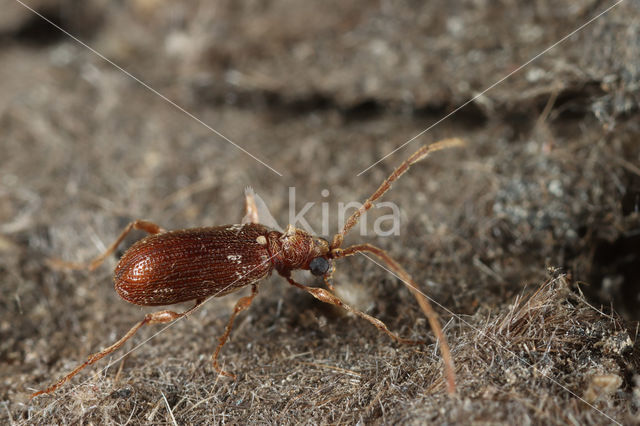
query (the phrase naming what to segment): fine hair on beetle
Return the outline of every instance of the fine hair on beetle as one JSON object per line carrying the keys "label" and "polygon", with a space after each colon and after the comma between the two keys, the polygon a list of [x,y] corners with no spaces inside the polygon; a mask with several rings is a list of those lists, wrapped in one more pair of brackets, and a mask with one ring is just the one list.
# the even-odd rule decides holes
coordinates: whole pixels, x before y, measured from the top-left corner
{"label": "fine hair on beetle", "polygon": [[[320,301],[340,307],[368,321],[395,341],[407,344],[423,344],[423,341],[404,339],[391,332],[383,322],[348,305],[335,295],[332,280],[335,260],[361,253],[368,253],[379,259],[397,277],[407,285],[425,315],[436,338],[443,359],[447,390],[452,395],[455,391],[455,376],[452,356],[438,317],[427,298],[404,268],[380,248],[370,244],[358,244],[342,248],[345,236],[358,222],[360,218],[411,166],[433,152],[447,148],[465,145],[461,139],[451,138],[424,146],[407,158],[349,218],[330,242],[290,225],[282,232],[261,225],[253,192],[245,193],[245,216],[240,224],[167,231],[154,223],[142,220],[131,222],[107,250],[86,265],[53,260],[49,263],[58,268],[96,270],[114,251],[132,229],[144,230],[150,235],[138,241],[123,254],[114,271],[114,286],[120,297],[133,304],[144,306],[161,306],[194,300],[194,306],[182,313],[166,310],[148,313],[119,340],[97,353],[90,355],[87,360],[50,387],[32,394],[32,398],[39,395],[53,392],[83,369],[117,350],[144,325],[169,323],[189,315],[210,298],[222,296],[251,285],[251,294],[238,300],[212,357],[213,367],[219,374],[234,378],[233,374],[222,369],[218,361],[218,357],[231,332],[236,316],[250,306],[258,291],[259,282],[275,271],[293,286],[309,293]],[[326,288],[310,287],[293,280],[291,272],[298,269],[310,271],[315,276],[323,277]]]}

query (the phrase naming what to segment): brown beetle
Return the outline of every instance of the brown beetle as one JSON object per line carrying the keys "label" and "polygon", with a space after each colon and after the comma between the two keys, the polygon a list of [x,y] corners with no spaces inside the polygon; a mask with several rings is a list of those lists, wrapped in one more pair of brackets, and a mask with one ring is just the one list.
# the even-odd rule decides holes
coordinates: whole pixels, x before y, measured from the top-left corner
{"label": "brown beetle", "polygon": [[[258,282],[270,274],[274,269],[292,285],[308,292],[321,301],[339,306],[368,321],[395,340],[402,343],[414,344],[423,342],[404,339],[391,332],[383,322],[348,305],[332,293],[333,287],[330,281],[333,270],[333,260],[363,252],[371,253],[385,263],[390,270],[407,285],[423,310],[438,341],[443,358],[449,394],[455,392],[455,376],[452,358],[437,315],[430,303],[407,272],[383,250],[370,244],[362,244],[341,248],[344,236],[372,206],[409,167],[434,151],[464,144],[460,139],[448,139],[421,148],[400,165],[347,221],[342,230],[335,235],[331,243],[290,225],[283,233],[259,224],[255,200],[250,192],[246,197],[246,214],[242,224],[168,231],[150,222],[140,220],[130,223],[110,247],[88,265],[82,265],[55,261],[55,265],[67,268],[95,270],[115,250],[129,232],[134,229],[144,230],[151,235],[135,243],[121,258],[114,272],[115,289],[123,299],[134,304],[146,306],[168,305],[194,300],[196,305],[182,313],[166,310],[147,314],[118,341],[97,353],[49,388],[35,393],[31,397],[54,391],[84,368],[118,349],[145,324],[168,323],[190,314],[210,298],[225,295],[248,285],[252,286],[251,296],[239,298],[213,356],[213,366],[220,374],[235,377],[219,367],[218,356],[230,333],[236,316],[249,307],[257,292]],[[328,289],[309,287],[293,280],[291,272],[297,269],[308,270],[316,276],[323,276]]]}

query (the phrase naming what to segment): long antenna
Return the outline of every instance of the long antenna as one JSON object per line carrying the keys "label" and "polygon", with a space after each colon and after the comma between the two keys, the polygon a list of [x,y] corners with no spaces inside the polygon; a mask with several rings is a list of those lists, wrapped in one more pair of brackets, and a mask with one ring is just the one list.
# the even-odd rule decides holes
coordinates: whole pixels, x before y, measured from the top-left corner
{"label": "long antenna", "polygon": [[339,248],[344,240],[344,237],[349,230],[358,223],[360,217],[373,206],[373,202],[378,199],[391,188],[391,184],[401,176],[414,164],[420,161],[433,152],[453,147],[466,145],[464,140],[457,138],[450,138],[428,145],[422,147],[403,162],[380,186],[365,202],[362,206],[351,215],[340,232],[335,235],[331,245],[331,249]]}

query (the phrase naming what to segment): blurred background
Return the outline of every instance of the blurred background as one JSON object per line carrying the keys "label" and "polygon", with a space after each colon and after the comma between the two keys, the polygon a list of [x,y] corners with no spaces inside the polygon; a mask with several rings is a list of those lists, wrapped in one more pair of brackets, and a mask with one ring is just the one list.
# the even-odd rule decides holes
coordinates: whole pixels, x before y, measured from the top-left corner
{"label": "blurred background", "polygon": [[[621,3],[526,66],[521,66],[616,3],[589,0],[565,2],[408,1],[350,2],[132,0],[128,1],[1,0],[0,38],[0,419],[17,424],[74,422],[139,423],[177,422],[372,423],[532,420],[589,422],[630,421],[638,408],[636,338],[640,289],[640,90],[640,6],[631,0]],[[398,346],[367,323],[311,299],[276,276],[264,281],[251,309],[240,318],[220,360],[240,378],[235,382],[216,377],[208,361],[239,294],[215,300],[105,371],[107,360],[84,371],[55,395],[30,401],[27,395],[52,383],[94,352],[116,340],[148,311],[120,300],[110,284],[116,256],[94,273],[51,270],[46,258],[85,262],[103,251],[130,220],[143,218],[170,229],[238,223],[243,215],[243,188],[252,185],[281,225],[289,220],[289,187],[295,187],[298,211],[307,201],[317,203],[305,217],[313,226],[322,220],[322,201],[335,213],[339,202],[364,201],[394,168],[420,146],[448,137],[465,138],[467,148],[440,152],[412,168],[384,198],[401,208],[400,236],[350,235],[346,242],[371,242],[389,251],[439,304],[459,372],[459,399],[446,398],[435,343],[417,303],[395,278],[362,257],[342,261],[335,276],[339,295],[358,308],[381,319],[400,335],[430,340],[427,348]],[[521,341],[513,337],[514,307],[546,282],[548,303],[518,323]],[[158,330],[143,330],[117,357]],[[429,127],[426,133],[374,166],[370,166]],[[617,377],[607,389],[592,378]],[[475,353],[480,338],[486,339],[487,352]],[[338,216],[331,215],[330,235],[337,230]],[[142,235],[132,234],[117,255]],[[303,273],[300,281],[322,285]]]}

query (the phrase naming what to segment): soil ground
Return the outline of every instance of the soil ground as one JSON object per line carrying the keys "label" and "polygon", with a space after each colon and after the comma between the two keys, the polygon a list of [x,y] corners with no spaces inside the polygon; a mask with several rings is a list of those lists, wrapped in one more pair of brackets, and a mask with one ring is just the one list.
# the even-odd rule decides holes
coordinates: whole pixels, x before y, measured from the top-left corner
{"label": "soil ground", "polygon": [[[1,1],[0,36],[0,423],[18,424],[380,423],[630,424],[640,422],[640,384],[637,333],[640,314],[640,5],[626,0],[521,69],[522,65],[615,3],[589,0],[557,2],[411,1],[296,2],[291,0],[235,2],[137,0],[128,2],[36,0],[24,2],[91,47],[94,53],[13,0]],[[249,184],[264,199],[276,221],[286,226],[290,210],[315,202],[305,218],[322,237],[337,232],[339,203],[363,201],[402,160],[421,146],[447,137],[464,138],[468,146],[437,153],[411,168],[383,199],[400,207],[399,235],[375,236],[373,224],[386,210],[374,208],[368,218],[368,235],[350,234],[347,243],[367,242],[381,246],[399,261],[437,304],[456,365],[457,395],[446,395],[437,345],[417,302],[399,280],[362,256],[340,261],[335,277],[336,292],[351,304],[380,319],[401,336],[428,340],[425,346],[398,345],[364,321],[319,302],[275,275],[261,283],[259,298],[239,318],[219,360],[239,377],[235,381],[216,375],[209,360],[240,292],[207,302],[198,312],[157,335],[161,325],[144,328],[112,357],[86,369],[54,394],[29,400],[30,393],[52,384],[94,352],[116,340],[152,309],[126,304],[113,290],[111,275],[117,255],[93,273],[53,269],[46,260],[87,261],[103,251],[131,219],[144,218],[170,229],[238,223],[243,215],[243,190]],[[309,274],[296,275],[308,284],[323,285]],[[379,163],[380,159],[420,133],[418,138]],[[142,234],[128,237],[118,256]],[[202,122],[223,134],[242,149],[213,133]],[[291,188],[295,188],[296,206],[290,205]],[[134,76],[168,99],[145,88]]]}

